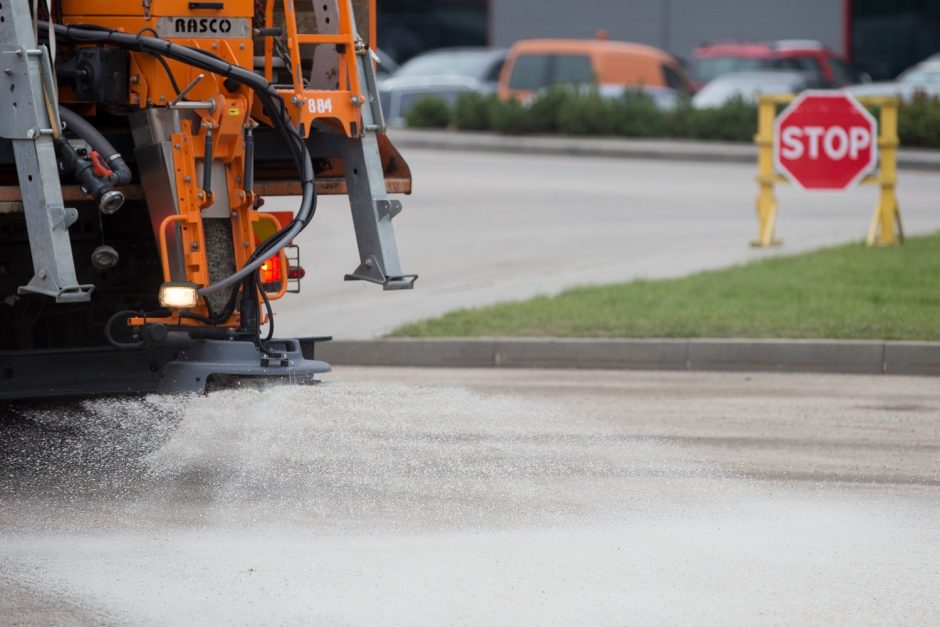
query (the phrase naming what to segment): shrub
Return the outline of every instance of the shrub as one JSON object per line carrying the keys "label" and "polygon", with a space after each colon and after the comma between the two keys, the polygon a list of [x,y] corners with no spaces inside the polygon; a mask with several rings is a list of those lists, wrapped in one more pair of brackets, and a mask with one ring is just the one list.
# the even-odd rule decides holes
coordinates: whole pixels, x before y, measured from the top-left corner
{"label": "shrub", "polygon": [[528,105],[528,109],[530,120],[530,132],[543,133],[557,133],[561,131],[560,124],[560,118],[562,110],[576,105],[571,104],[579,101],[579,94],[576,88],[569,86],[554,86],[534,97]]}
{"label": "shrub", "polygon": [[[525,106],[515,100],[504,101],[493,95],[468,94],[461,96],[453,108],[440,98],[428,97],[418,100],[406,116],[408,126],[419,128],[443,128],[452,124],[462,130],[490,130],[505,134],[558,133],[573,135],[602,135],[632,137],[668,137],[693,139],[750,142],[756,132],[757,118],[756,106],[737,98],[720,107],[711,109],[696,109],[684,98],[672,111],[660,111],[647,93],[628,89],[621,98],[606,98],[595,89],[559,86],[541,93]],[[898,130],[902,146],[911,146],[940,148],[940,100],[921,94],[899,108]]]}
{"label": "shrub", "polygon": [[495,95],[487,96],[471,92],[461,95],[454,106],[452,120],[454,125],[459,129],[477,131],[489,130],[493,129],[494,110],[502,104]]}
{"label": "shrub", "polygon": [[530,112],[520,103],[514,99],[501,102],[492,108],[492,130],[506,134],[522,134],[531,132],[532,126]]}
{"label": "shrub", "polygon": [[898,132],[902,146],[940,147],[940,100],[928,97],[925,93],[916,94],[910,103],[903,104],[899,107]]}
{"label": "shrub", "polygon": [[740,98],[735,98],[718,108],[696,109],[690,106],[679,106],[675,112],[677,122],[674,127],[676,131],[675,136],[696,139],[735,141],[751,141],[756,132],[757,122],[757,114],[756,107]]}
{"label": "shrub", "polygon": [[611,135],[616,134],[618,113],[616,101],[605,98],[595,91],[585,93],[578,93],[561,102],[557,114],[557,124],[559,132],[570,135]]}
{"label": "shrub", "polygon": [[651,96],[645,92],[633,89],[627,89],[624,93],[622,100],[616,102],[613,108],[614,126],[614,132],[618,135],[629,137],[664,137],[669,135],[669,116],[657,108]]}
{"label": "shrub", "polygon": [[407,126],[415,128],[445,128],[451,123],[451,109],[447,102],[438,97],[428,96],[420,99],[409,109],[405,117]]}

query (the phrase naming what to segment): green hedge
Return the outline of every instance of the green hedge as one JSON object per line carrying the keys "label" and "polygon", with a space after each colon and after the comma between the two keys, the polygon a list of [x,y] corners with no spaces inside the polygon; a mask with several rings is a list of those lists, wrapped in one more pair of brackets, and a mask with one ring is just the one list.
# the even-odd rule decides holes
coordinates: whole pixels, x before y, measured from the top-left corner
{"label": "green hedge", "polygon": [[[406,116],[407,126],[415,128],[449,128],[472,131],[493,131],[505,134],[554,134],[588,136],[611,136],[645,138],[671,138],[750,142],[755,134],[757,118],[756,107],[737,98],[718,108],[694,109],[688,100],[682,100],[674,110],[659,111],[647,94],[629,90],[620,98],[606,98],[593,91],[559,87],[549,90],[525,106],[514,100],[504,101],[493,95],[468,94],[461,96],[453,107],[441,99],[430,97],[419,100]],[[901,145],[940,148],[940,103],[937,99],[921,96],[908,103],[902,104],[899,111],[899,133]]]}
{"label": "green hedge", "polygon": [[911,146],[935,148],[940,147],[940,101],[936,98],[930,98],[922,94],[917,96],[909,103],[902,104],[899,109],[898,124],[898,133],[902,146]]}

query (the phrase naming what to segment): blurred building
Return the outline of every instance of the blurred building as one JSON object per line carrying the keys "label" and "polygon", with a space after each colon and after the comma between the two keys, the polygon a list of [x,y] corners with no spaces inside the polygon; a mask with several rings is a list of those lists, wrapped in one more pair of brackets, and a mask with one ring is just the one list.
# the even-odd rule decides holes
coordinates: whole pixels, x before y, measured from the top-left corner
{"label": "blurred building", "polygon": [[537,37],[591,37],[602,28],[614,39],[647,43],[667,50],[679,57],[688,57],[694,47],[704,42],[788,39],[815,39],[845,54],[876,79],[889,78],[940,49],[940,0],[592,0],[574,3],[561,0],[378,0],[380,45],[401,61],[425,50],[442,46],[473,45],[509,46],[518,39]]}
{"label": "blurred building", "polygon": [[488,0],[377,0],[377,22],[379,46],[400,63],[426,50],[443,47],[487,45],[492,38],[488,25],[492,13]]}

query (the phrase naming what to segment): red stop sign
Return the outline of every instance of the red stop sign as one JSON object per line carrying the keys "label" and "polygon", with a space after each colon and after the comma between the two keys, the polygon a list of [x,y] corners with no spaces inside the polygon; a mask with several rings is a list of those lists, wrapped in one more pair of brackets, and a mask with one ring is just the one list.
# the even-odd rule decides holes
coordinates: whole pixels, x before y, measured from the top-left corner
{"label": "red stop sign", "polygon": [[851,95],[837,91],[804,91],[775,120],[774,160],[777,169],[796,185],[805,191],[843,191],[853,188],[877,163],[877,123],[871,114]]}

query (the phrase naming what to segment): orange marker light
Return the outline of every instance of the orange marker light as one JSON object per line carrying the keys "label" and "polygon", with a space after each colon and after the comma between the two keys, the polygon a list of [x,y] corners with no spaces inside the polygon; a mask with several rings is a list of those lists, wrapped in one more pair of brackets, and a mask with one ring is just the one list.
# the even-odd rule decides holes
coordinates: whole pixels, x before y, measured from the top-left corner
{"label": "orange marker light", "polygon": [[267,260],[260,268],[260,276],[262,284],[280,283],[282,279],[280,256],[276,255]]}

